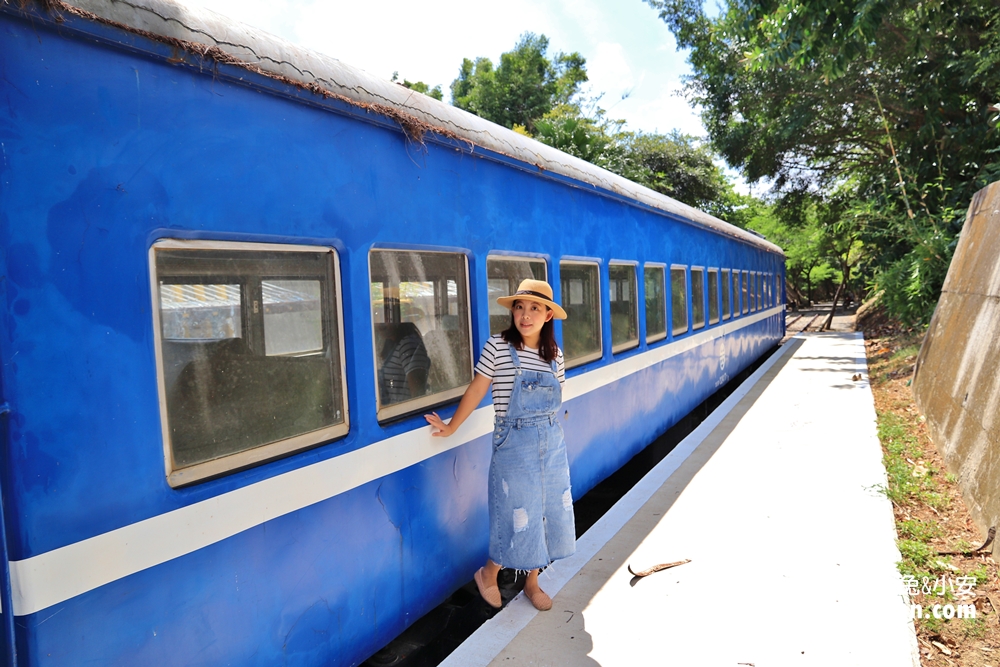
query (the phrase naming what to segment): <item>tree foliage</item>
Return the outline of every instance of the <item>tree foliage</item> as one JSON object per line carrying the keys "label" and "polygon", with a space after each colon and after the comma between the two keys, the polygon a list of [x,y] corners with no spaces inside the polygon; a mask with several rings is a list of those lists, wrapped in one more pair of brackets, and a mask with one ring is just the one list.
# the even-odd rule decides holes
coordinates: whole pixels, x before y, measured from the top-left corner
{"label": "tree foliage", "polygon": [[398,72],[394,72],[390,81],[397,83],[404,87],[426,95],[440,101],[443,101],[443,92],[441,86],[437,85],[432,88],[427,84],[422,81],[412,82],[404,78],[402,82],[398,82]]}
{"label": "tree foliage", "polygon": [[546,37],[525,33],[510,52],[502,54],[496,70],[488,58],[464,59],[457,77],[451,85],[453,104],[681,201],[726,219],[739,218],[745,203],[736,194],[709,147],[693,137],[672,133],[667,135],[627,131],[624,121],[609,118],[599,104],[600,96],[590,97],[580,88],[587,80],[585,59],[579,53],[547,55],[549,43]]}
{"label": "tree foliage", "polygon": [[729,0],[715,18],[705,14],[701,0],[647,0],[672,29],[681,47],[690,49],[693,72],[686,88],[691,101],[703,107],[703,119],[714,147],[751,182],[769,178],[781,200],[811,199],[847,202],[829,208],[839,211],[836,223],[867,248],[861,264],[873,289],[884,290],[890,307],[911,322],[930,318],[966,208],[974,192],[1000,176],[1000,136],[992,106],[1000,97],[1000,8],[993,0],[770,0]]}
{"label": "tree foliage", "polygon": [[669,134],[630,133],[622,138],[622,144],[631,158],[621,173],[632,180],[689,205],[706,211],[735,224],[739,224],[735,209],[746,204],[734,192],[731,184],[716,162],[716,157],[707,145],[695,138],[675,131]]}
{"label": "tree foliage", "polygon": [[451,84],[452,103],[456,106],[509,128],[520,125],[534,132],[534,122],[559,104],[568,102],[587,79],[584,58],[578,53],[557,53],[551,59],[547,56],[549,41],[546,36],[524,33],[513,50],[502,54],[496,68],[488,57],[480,57],[473,61],[467,58],[463,60],[458,77]]}

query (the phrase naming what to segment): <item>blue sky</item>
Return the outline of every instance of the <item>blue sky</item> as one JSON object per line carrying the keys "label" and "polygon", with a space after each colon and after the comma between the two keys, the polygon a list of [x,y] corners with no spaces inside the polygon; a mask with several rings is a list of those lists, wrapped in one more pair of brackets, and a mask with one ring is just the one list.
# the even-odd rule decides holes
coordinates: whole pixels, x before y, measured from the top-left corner
{"label": "blue sky", "polygon": [[203,6],[311,49],[319,51],[388,80],[396,70],[401,78],[441,85],[448,100],[448,86],[456,76],[463,57],[489,56],[495,63],[502,52],[510,50],[524,31],[547,35],[550,41],[550,53],[579,51],[586,59],[592,93],[605,93],[600,105],[609,111],[609,117],[627,120],[627,129],[666,133],[674,129],[698,136],[705,135],[697,114],[679,94],[682,76],[689,71],[685,54],[677,52],[675,40],[656,12],[641,0],[507,0],[503,3],[479,3],[466,0],[384,0],[369,3],[322,0],[180,0],[186,4]]}

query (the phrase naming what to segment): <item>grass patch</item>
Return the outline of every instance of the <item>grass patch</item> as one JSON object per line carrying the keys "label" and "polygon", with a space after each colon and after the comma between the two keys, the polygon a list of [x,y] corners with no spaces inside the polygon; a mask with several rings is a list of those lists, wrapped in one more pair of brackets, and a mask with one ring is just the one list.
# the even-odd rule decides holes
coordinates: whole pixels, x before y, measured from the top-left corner
{"label": "grass patch", "polygon": [[[911,519],[897,523],[897,530],[900,537],[904,539],[926,542],[942,536],[942,532],[939,525],[915,519]],[[962,550],[960,547],[955,550]]]}
{"label": "grass patch", "polygon": [[936,478],[940,476],[940,471],[935,467],[924,464],[922,460],[922,450],[916,437],[903,417],[890,411],[878,414],[877,431],[883,446],[883,463],[886,469],[888,480],[888,486],[885,493],[896,506],[918,503],[922,503],[939,510],[946,508],[950,502],[947,496],[939,492],[939,485]]}
{"label": "grass patch", "polygon": [[962,619],[962,625],[961,630],[964,637],[974,639],[980,639],[984,637],[987,629],[984,619],[978,618],[966,618]]}
{"label": "grass patch", "polygon": [[920,349],[920,344],[910,344],[896,349],[889,357],[889,363],[892,364],[896,362],[909,363],[913,363]]}
{"label": "grass patch", "polygon": [[[893,504],[901,559],[896,565],[910,591],[912,603],[922,607],[924,614],[915,620],[917,632],[926,650],[920,650],[926,665],[939,664],[931,641],[938,641],[959,648],[949,663],[960,667],[982,667],[973,649],[981,645],[1000,645],[992,604],[983,601],[987,593],[1000,595],[996,564],[984,555],[941,555],[942,551],[969,552],[980,544],[956,488],[957,476],[946,471],[940,456],[928,438],[927,428],[916,409],[909,384],[923,332],[898,331],[874,340],[866,340],[870,378],[876,406],[878,436],[881,442],[887,478],[884,486],[877,487]],[[976,617],[935,618],[929,610],[948,605],[958,608],[967,605],[975,605]]]}

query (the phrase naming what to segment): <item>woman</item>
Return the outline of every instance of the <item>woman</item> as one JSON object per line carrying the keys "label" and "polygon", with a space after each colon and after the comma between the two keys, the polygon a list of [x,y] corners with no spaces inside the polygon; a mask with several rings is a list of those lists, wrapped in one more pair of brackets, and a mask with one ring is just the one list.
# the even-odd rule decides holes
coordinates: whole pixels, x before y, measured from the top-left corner
{"label": "woman", "polygon": [[567,458],[561,425],[558,420],[564,377],[563,355],[555,341],[553,319],[566,319],[566,312],[552,300],[552,289],[545,281],[523,280],[514,295],[499,298],[496,302],[512,311],[512,324],[503,333],[493,336],[485,343],[473,380],[449,423],[444,423],[436,413],[424,416],[441,437],[452,435],[480,403],[490,385],[496,415],[488,493],[490,525],[489,559],[473,576],[483,598],[496,609],[503,604],[497,584],[498,571],[504,567],[527,571],[524,593],[538,610],[550,610],[553,601],[538,585],[538,570],[554,560],[570,556],[575,551],[575,528]]}

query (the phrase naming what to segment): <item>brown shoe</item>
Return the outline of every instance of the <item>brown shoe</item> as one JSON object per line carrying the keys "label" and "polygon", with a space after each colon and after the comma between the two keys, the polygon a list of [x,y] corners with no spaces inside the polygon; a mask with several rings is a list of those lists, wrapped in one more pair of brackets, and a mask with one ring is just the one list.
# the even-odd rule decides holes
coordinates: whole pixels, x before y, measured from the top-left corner
{"label": "brown shoe", "polygon": [[[499,609],[502,605],[502,599],[498,587],[495,585],[487,588],[483,581],[482,574],[482,567],[474,575],[474,579],[482,598],[491,606]],[[551,601],[548,603],[551,605]]]}
{"label": "brown shoe", "polygon": [[546,611],[552,609],[552,600],[549,595],[540,589],[532,595],[529,595],[525,590],[525,593],[535,608],[540,611]]}

